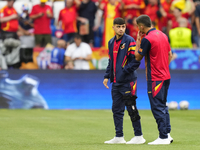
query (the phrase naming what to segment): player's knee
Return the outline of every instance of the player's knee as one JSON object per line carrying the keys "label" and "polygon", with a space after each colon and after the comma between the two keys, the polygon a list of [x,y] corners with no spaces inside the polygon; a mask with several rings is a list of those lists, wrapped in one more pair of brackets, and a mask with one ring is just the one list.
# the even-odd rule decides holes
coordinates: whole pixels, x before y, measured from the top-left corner
{"label": "player's knee", "polygon": [[138,110],[137,109],[135,110],[128,111],[128,113],[130,117],[132,122],[139,120],[140,120],[140,117],[138,113]]}
{"label": "player's knee", "polygon": [[128,109],[128,113],[130,117],[133,122],[139,120],[140,118],[136,105],[136,102],[137,96],[133,95],[135,96],[129,95],[123,97],[125,101],[125,104],[126,106],[131,108],[132,109]]}

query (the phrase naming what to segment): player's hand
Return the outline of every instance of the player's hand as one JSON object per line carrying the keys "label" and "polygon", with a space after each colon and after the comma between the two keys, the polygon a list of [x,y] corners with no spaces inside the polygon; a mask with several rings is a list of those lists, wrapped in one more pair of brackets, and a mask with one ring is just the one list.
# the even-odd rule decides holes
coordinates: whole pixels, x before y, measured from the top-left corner
{"label": "player's hand", "polygon": [[139,42],[141,41],[140,32],[141,31],[138,31],[137,36],[137,37],[136,41]]}
{"label": "player's hand", "polygon": [[137,37],[137,41],[141,41],[141,39],[144,34],[145,33],[143,33],[140,31],[138,31]]}
{"label": "player's hand", "polygon": [[106,77],[103,81],[104,86],[108,89],[109,89],[109,88],[107,84],[108,83],[108,79]]}

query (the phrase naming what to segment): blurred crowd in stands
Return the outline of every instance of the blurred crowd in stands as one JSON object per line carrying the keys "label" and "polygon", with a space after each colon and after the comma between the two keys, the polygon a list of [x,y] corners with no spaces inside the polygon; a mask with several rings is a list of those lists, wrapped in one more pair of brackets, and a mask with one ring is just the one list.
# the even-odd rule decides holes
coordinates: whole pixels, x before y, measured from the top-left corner
{"label": "blurred crowd in stands", "polygon": [[[114,18],[119,17],[125,18],[127,27],[126,33],[136,39],[138,29],[136,23],[136,19],[139,15],[144,14],[149,15],[152,21],[152,26],[164,32],[168,36],[172,48],[196,48],[200,47],[200,0],[56,0],[52,1],[44,0],[8,0],[4,1],[0,1],[0,23],[1,29],[0,36],[1,42],[0,49],[5,46],[6,39],[14,39],[22,41],[21,42],[20,48],[30,48],[45,47],[48,43],[59,49],[62,47],[67,52],[59,51],[65,57],[67,63],[79,59],[86,61],[91,60],[91,48],[96,47],[103,47],[108,48],[108,41],[114,36],[114,32],[112,28]],[[74,39],[79,39],[79,35],[81,38],[81,44],[89,44],[82,47],[89,47],[86,51],[82,52],[84,57],[79,56],[75,59],[73,52],[67,48],[70,44],[74,44],[80,47]],[[69,65],[61,64],[61,67],[55,67],[58,68],[66,68],[70,69],[77,68],[73,65]],[[2,64],[1,54],[4,57],[7,53],[1,53],[0,58],[0,64]],[[9,54],[12,52],[12,46],[8,46]],[[58,43],[62,43],[60,47]],[[80,61],[79,64],[83,64]],[[12,65],[12,63],[7,66]]]}

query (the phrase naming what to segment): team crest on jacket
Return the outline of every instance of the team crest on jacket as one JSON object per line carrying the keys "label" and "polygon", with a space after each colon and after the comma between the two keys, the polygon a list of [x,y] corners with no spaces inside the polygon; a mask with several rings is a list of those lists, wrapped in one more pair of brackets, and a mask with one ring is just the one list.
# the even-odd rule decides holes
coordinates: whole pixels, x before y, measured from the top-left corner
{"label": "team crest on jacket", "polygon": [[124,44],[121,44],[120,48],[121,50],[125,48],[125,44],[127,43],[122,43]]}
{"label": "team crest on jacket", "polygon": [[144,50],[140,48],[139,51],[140,52],[142,52]]}

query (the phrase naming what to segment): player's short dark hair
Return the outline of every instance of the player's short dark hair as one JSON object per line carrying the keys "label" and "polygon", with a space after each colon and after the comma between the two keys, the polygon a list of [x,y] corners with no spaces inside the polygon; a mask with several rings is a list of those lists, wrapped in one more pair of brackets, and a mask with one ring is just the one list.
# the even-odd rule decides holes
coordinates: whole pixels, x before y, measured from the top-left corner
{"label": "player's short dark hair", "polygon": [[141,16],[137,17],[136,21],[138,25],[140,23],[147,27],[151,27],[151,22],[152,24],[150,17],[147,15],[139,15]]}
{"label": "player's short dark hair", "polygon": [[125,20],[123,18],[117,17],[119,18],[115,18],[113,22],[113,25],[117,24],[121,25],[125,24]]}

